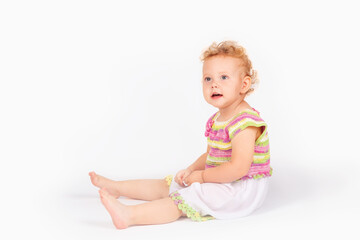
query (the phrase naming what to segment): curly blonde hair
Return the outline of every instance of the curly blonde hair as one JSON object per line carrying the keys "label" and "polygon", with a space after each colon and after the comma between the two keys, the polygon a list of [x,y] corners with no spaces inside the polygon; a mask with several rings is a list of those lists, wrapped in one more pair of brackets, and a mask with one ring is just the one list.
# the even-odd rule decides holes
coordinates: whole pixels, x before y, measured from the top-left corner
{"label": "curly blonde hair", "polygon": [[246,92],[246,96],[252,93],[255,89],[259,82],[259,81],[256,70],[252,69],[252,63],[249,58],[244,47],[240,46],[237,42],[233,41],[224,41],[217,44],[216,42],[213,43],[207,48],[203,51],[199,59],[203,62],[207,59],[214,56],[222,55],[234,57],[239,59],[243,61],[242,67],[244,67],[244,71],[246,75],[246,76],[250,76],[251,80],[251,85],[250,89]]}

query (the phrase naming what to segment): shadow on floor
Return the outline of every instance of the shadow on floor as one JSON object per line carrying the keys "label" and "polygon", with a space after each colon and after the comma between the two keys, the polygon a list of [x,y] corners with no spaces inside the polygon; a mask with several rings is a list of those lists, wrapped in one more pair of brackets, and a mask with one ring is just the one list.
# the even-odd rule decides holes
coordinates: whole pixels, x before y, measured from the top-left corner
{"label": "shadow on floor", "polygon": [[273,173],[270,183],[267,197],[262,207],[256,212],[258,213],[270,211],[288,205],[297,204],[302,201],[310,199],[322,198],[326,199],[326,197],[336,194],[341,191],[346,183],[346,178],[339,177],[339,169],[334,169],[337,167],[319,166],[320,167],[312,166],[304,166],[290,162],[275,167]]}

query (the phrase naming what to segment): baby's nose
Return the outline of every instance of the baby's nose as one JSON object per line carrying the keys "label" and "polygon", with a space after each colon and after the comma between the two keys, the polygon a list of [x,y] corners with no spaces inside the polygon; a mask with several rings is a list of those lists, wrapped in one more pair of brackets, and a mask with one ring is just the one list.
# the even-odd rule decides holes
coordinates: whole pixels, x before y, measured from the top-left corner
{"label": "baby's nose", "polygon": [[218,85],[217,81],[213,81],[211,86],[213,87],[211,88],[217,88],[218,86]]}

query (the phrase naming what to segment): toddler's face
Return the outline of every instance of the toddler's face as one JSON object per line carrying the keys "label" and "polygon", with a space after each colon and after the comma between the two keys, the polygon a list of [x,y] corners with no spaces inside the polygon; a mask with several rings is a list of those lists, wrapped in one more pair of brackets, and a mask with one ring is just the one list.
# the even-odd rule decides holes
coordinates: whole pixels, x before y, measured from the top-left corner
{"label": "toddler's face", "polygon": [[244,68],[240,65],[242,65],[242,61],[240,59],[228,56],[214,56],[205,60],[203,64],[203,77],[202,81],[203,89],[203,94],[206,101],[210,104],[220,109],[225,108],[232,104],[240,99],[240,93],[242,89],[243,78],[245,77]]}

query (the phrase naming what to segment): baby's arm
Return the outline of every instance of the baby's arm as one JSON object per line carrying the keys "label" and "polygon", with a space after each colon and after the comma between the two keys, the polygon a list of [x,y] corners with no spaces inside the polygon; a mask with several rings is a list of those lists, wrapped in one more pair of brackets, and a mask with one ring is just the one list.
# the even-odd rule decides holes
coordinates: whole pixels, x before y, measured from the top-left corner
{"label": "baby's arm", "polygon": [[178,172],[175,177],[175,182],[176,182],[183,187],[187,185],[184,184],[184,179],[186,179],[192,172],[205,169],[205,164],[210,147],[208,145],[207,149],[207,152],[203,154],[192,164],[187,168]]}
{"label": "baby's arm", "polygon": [[208,145],[206,153],[202,154],[196,161],[187,168],[188,169],[192,171],[200,170],[204,170],[205,168],[205,164],[207,157],[207,156],[209,152],[210,148]]}
{"label": "baby's arm", "polygon": [[253,158],[257,131],[258,131],[257,127],[247,127],[242,131],[237,134],[231,141],[232,146],[232,150],[231,161],[224,163],[217,167],[207,169],[202,173],[203,181],[206,182],[222,183],[234,181],[246,175],[250,168]]}

